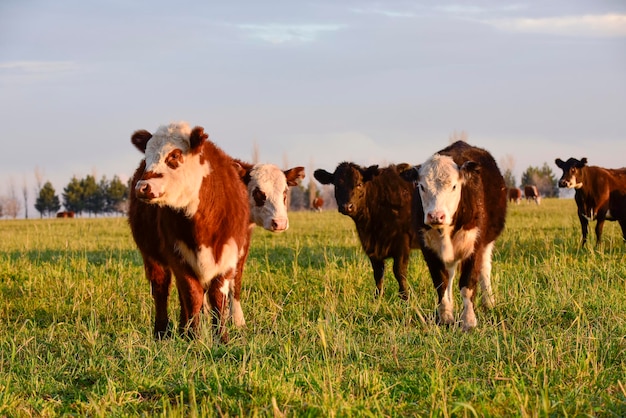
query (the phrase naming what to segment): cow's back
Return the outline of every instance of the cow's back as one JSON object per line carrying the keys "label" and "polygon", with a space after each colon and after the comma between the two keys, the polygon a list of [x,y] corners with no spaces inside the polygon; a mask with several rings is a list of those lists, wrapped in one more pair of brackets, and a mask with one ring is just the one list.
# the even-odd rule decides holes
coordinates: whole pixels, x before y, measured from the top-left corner
{"label": "cow's back", "polygon": [[375,255],[380,258],[384,258],[399,250],[400,247],[407,245],[411,248],[419,248],[417,234],[411,226],[411,202],[414,189],[412,185],[401,178],[395,166],[393,165],[383,169],[381,173],[368,183],[366,209],[360,218],[354,220],[364,249],[368,255]]}

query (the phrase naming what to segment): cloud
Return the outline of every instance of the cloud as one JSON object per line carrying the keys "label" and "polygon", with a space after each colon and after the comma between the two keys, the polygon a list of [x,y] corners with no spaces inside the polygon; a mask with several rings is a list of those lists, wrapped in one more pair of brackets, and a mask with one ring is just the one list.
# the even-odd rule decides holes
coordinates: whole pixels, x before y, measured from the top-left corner
{"label": "cloud", "polygon": [[77,69],[77,67],[75,63],[67,61],[16,61],[12,62],[8,62],[0,63],[0,71],[25,74],[33,74],[56,73],[73,71]]}
{"label": "cloud", "polygon": [[241,24],[236,26],[247,32],[250,37],[274,44],[297,43],[306,43],[316,41],[322,33],[335,32],[343,29],[346,25],[338,24],[308,24],[296,25],[274,24]]}
{"label": "cloud", "polygon": [[411,12],[392,10],[374,9],[370,8],[368,9],[358,8],[349,9],[353,12],[359,14],[382,15],[386,17],[393,18],[411,18],[416,16],[416,14]]}
{"label": "cloud", "polygon": [[626,36],[626,15],[622,14],[606,14],[600,15],[565,16],[561,17],[540,18],[496,19],[483,21],[483,22],[500,30],[512,32],[547,34],[570,36],[599,37],[622,37]]}

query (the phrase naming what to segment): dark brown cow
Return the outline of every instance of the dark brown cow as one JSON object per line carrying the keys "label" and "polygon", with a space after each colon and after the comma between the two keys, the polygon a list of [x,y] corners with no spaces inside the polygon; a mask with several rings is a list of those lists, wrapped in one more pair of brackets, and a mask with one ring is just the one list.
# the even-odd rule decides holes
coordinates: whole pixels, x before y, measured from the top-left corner
{"label": "dark brown cow", "polygon": [[229,303],[235,325],[240,326],[245,323],[239,299],[241,284],[237,271],[242,269],[248,253],[250,238],[250,219],[246,188],[234,166],[233,160],[211,142],[200,126],[192,129],[183,122],[160,127],[154,135],[144,130],[135,132],[130,140],[146,156],[132,178],[129,211],[129,221],[133,237],[143,257],[146,276],[150,282],[156,310],[154,332],[157,339],[168,335],[168,298],[173,273],[179,294],[180,310],[179,331],[193,337],[197,332],[205,293],[212,310],[216,335],[225,343],[229,338],[224,324],[228,316]]}
{"label": "dark brown cow", "polygon": [[582,232],[582,245],[586,245],[589,221],[596,220],[595,232],[596,236],[596,247],[600,244],[605,220],[618,221],[622,231],[623,239],[626,240],[626,168],[616,169],[609,169],[587,165],[587,158],[578,159],[570,158],[566,161],[557,158],[555,162],[558,167],[562,169],[563,173],[558,183],[560,188],[575,188],[575,199]]}
{"label": "dark brown cow", "polygon": [[73,211],[60,211],[62,212],[58,212],[56,215],[57,218],[74,218],[75,216],[75,212]]}
{"label": "dark brown cow", "polygon": [[509,188],[508,191],[508,199],[510,203],[520,204],[522,197],[522,193],[521,189],[517,188]]}
{"label": "dark brown cow", "polygon": [[505,226],[507,195],[505,183],[496,163],[487,151],[469,145],[462,141],[458,141],[434,155],[423,164],[403,172],[403,178],[417,183],[413,209],[414,220],[419,237],[422,251],[438,295],[438,322],[445,324],[454,324],[452,287],[456,269],[460,266],[459,286],[463,300],[462,329],[466,331],[474,328],[477,324],[474,308],[477,281],[481,284],[483,305],[488,308],[493,307],[494,303],[491,286],[491,262],[493,245]]}
{"label": "dark brown cow", "polygon": [[315,197],[313,200],[311,205],[313,210],[319,212],[321,212],[322,208],[324,204],[325,203],[323,198],[319,197]]}
{"label": "dark brown cow", "polygon": [[376,294],[382,294],[386,258],[393,258],[393,273],[399,285],[399,296],[404,299],[408,298],[407,279],[407,269],[411,249],[418,248],[417,235],[411,226],[411,203],[413,186],[402,180],[395,165],[381,169],[376,165],[365,168],[351,162],[344,162],[338,165],[334,173],[319,169],[314,172],[314,177],[323,184],[333,184],[335,188],[335,196],[339,211],[353,219],[364,251],[370,259],[376,284]]}
{"label": "dark brown cow", "polygon": [[524,194],[527,202],[530,202],[530,200],[533,200],[538,206],[541,202],[541,197],[539,192],[536,186],[534,185],[526,185],[524,188]]}

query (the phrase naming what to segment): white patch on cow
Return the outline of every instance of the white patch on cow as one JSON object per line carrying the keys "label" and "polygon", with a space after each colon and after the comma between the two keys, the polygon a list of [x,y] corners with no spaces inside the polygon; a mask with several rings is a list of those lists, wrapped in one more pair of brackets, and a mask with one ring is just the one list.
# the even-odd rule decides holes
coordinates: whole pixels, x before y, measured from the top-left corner
{"label": "white patch on cow", "polygon": [[456,261],[468,258],[474,251],[474,245],[479,233],[478,227],[468,230],[462,229],[458,231],[450,238],[451,228],[447,226],[437,229],[430,229],[424,233],[424,239],[426,246],[435,252],[446,265],[446,266]]}
{"label": "white patch on cow", "polygon": [[[161,205],[184,210],[188,217],[192,217],[197,211],[200,201],[200,189],[204,177],[210,174],[210,166],[207,162],[201,163],[201,153],[195,154],[190,154],[190,138],[191,128],[187,123],[182,122],[171,124],[167,126],[161,126],[147,143],[145,154],[146,167],[145,171],[154,174],[149,179],[139,181],[137,186],[148,183],[155,198],[150,202]],[[175,169],[165,164],[169,154],[177,148],[182,152],[183,160]]]}
{"label": "white patch on cow", "polygon": [[440,304],[438,307],[439,321],[444,324],[450,325],[454,323],[454,301],[453,297],[454,279],[458,263],[454,263],[446,267],[449,277],[447,286],[445,290]]}
{"label": "white patch on cow", "polygon": [[[287,209],[285,202],[285,193],[288,187],[287,181],[284,172],[274,165],[268,164],[257,164],[252,169],[250,173],[250,181],[248,186],[251,222],[268,230],[273,231],[284,231],[288,229],[289,225]],[[257,187],[265,194],[266,200],[262,206],[258,206],[252,194]]]}
{"label": "white patch on cow", "polygon": [[420,195],[424,212],[424,223],[435,228],[439,228],[450,224],[460,202],[463,179],[460,174],[459,168],[451,157],[438,154],[435,154],[420,167],[419,174],[418,188]]}
{"label": "white patch on cow", "polygon": [[[195,251],[191,249],[182,241],[178,241],[176,245],[176,249],[195,272],[203,288],[207,289],[211,280],[220,275],[224,275],[236,269],[240,252],[235,240],[232,238],[223,246],[220,260],[215,260],[214,252],[212,247],[201,246],[199,250]],[[228,286],[227,282],[224,286]]]}
{"label": "white patch on cow", "polygon": [[493,295],[491,284],[492,255],[492,251],[495,243],[492,241],[483,248],[482,264],[480,268],[481,301],[485,308],[492,309],[495,305],[495,299]]}
{"label": "white patch on cow", "polygon": [[245,320],[240,301],[232,299],[231,311],[232,315],[234,324],[238,327],[242,327],[245,326]]}
{"label": "white patch on cow", "polygon": [[461,288],[461,294],[463,302],[463,311],[461,315],[462,325],[462,331],[469,331],[477,326],[477,322],[474,310],[472,301],[473,291],[466,287]]}

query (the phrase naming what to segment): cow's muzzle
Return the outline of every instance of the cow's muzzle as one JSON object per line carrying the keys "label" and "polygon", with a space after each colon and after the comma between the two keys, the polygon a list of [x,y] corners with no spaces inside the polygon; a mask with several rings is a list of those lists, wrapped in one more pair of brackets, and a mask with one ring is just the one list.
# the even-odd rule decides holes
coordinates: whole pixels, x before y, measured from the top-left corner
{"label": "cow's muzzle", "polygon": [[149,201],[155,199],[157,196],[154,194],[150,185],[147,181],[142,180],[136,183],[135,190],[135,196],[139,199],[145,201]]}

